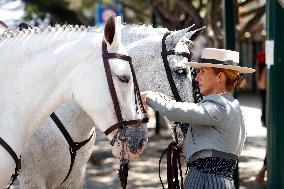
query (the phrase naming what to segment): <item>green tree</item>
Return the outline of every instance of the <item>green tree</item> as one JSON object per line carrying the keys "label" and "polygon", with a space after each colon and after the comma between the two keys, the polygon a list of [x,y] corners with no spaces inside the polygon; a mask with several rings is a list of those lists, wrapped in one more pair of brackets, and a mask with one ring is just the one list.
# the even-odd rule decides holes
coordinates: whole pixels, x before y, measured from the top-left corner
{"label": "green tree", "polygon": [[[184,28],[195,24],[197,28],[203,26],[207,26],[207,30],[204,33],[208,39],[209,45],[222,48],[224,39],[222,18],[223,16],[223,0],[151,0],[144,1],[138,0],[55,0],[26,0],[27,18],[31,18],[32,13],[36,13],[38,15],[50,14],[54,23],[65,24],[75,24],[94,25],[94,12],[96,5],[103,3],[111,3],[115,2],[121,4],[125,22],[130,23],[144,23],[151,24],[154,17],[158,26],[166,27],[172,30]],[[257,0],[234,0],[236,6],[235,10],[236,32],[236,39],[239,41],[243,40],[246,32],[251,31],[254,26],[258,23],[265,12],[265,5],[251,9],[247,8],[239,15],[239,10],[245,7],[249,7],[251,3],[259,1]],[[238,24],[240,20],[248,20],[240,28]]]}
{"label": "green tree", "polygon": [[92,15],[87,15],[83,14],[89,9],[92,8],[93,4],[91,0],[82,0],[78,1],[74,0],[48,0],[50,1],[42,0],[25,0],[26,6],[26,16],[27,20],[32,18],[32,13],[36,13],[37,15],[42,16],[48,13],[50,14],[53,22],[55,23],[64,24],[68,23],[69,24],[80,24],[89,25],[94,24],[93,17]]}

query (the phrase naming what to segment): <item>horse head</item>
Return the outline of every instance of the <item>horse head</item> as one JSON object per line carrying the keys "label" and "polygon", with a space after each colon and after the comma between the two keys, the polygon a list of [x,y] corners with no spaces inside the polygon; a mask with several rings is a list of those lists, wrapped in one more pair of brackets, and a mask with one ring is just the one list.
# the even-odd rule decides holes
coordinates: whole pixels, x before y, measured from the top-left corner
{"label": "horse head", "polygon": [[[159,29],[152,31],[153,35],[142,39],[128,45],[127,48],[135,63],[135,70],[139,79],[139,85],[143,91],[146,90],[154,90],[165,94],[177,100],[193,102],[192,89],[191,70],[186,67],[184,63],[185,63],[191,60],[192,54],[189,50],[193,42],[192,41],[199,35],[203,28],[195,30],[193,30],[191,25],[191,27],[171,32]],[[139,56],[134,56],[139,52]],[[160,53],[160,57],[156,55]]]}
{"label": "horse head", "polygon": [[[104,31],[104,40],[105,42],[102,48],[103,58],[102,69],[106,70],[100,73],[100,76],[96,75],[99,73],[90,73],[95,69],[92,64],[88,64],[88,68],[83,72],[81,72],[81,79],[74,87],[78,93],[74,92],[74,97],[80,99],[79,103],[83,108],[93,119],[97,127],[105,133],[113,146],[113,154],[115,157],[129,159],[137,159],[142,153],[148,140],[147,136],[148,134],[145,125],[142,120],[144,115],[142,111],[138,86],[135,83],[136,80],[134,70],[131,70],[131,58],[127,56],[127,52],[121,43],[120,30],[120,20],[112,17],[107,20]],[[103,89],[100,91],[108,91],[104,94],[98,91],[98,86]],[[88,102],[91,102],[95,100],[97,105],[93,106]],[[111,77],[106,77],[106,73],[111,75]],[[100,79],[104,79],[104,81],[99,82]],[[91,93],[96,95],[88,95]]]}

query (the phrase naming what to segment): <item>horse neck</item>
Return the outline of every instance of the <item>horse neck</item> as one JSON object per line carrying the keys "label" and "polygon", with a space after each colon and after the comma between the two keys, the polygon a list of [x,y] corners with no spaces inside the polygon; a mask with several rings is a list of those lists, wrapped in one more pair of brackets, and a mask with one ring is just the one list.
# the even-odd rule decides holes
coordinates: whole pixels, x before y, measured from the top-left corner
{"label": "horse neck", "polygon": [[[0,58],[1,56],[0,73],[1,80],[0,84],[2,93],[0,103],[5,111],[5,113],[0,115],[0,123],[5,126],[0,128],[0,133],[15,150],[17,152],[21,151],[22,147],[35,131],[56,108],[72,98],[71,87],[71,80],[69,76],[73,74],[74,70],[91,55],[95,57],[101,57],[100,49],[97,53],[89,51],[94,48],[93,44],[89,42],[94,40],[94,35],[86,34],[81,34],[74,32],[44,32],[36,34],[31,34],[35,36],[19,36],[13,39],[8,39],[1,42],[1,49],[13,49],[13,53],[18,57],[13,56],[5,51],[1,51]],[[97,45],[101,45],[102,38],[99,39]],[[77,52],[79,48],[81,52]]]}

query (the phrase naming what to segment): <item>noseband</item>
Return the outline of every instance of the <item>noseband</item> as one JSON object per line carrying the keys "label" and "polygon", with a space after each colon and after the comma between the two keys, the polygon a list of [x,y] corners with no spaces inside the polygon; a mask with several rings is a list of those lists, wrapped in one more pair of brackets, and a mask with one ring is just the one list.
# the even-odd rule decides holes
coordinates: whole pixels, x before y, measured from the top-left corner
{"label": "noseband", "polygon": [[132,74],[134,86],[135,99],[136,109],[138,112],[138,106],[144,115],[146,112],[142,103],[142,102],[138,85],[134,69],[132,63],[132,58],[129,56],[116,53],[109,53],[107,50],[107,45],[105,41],[103,41],[102,46],[102,55],[104,63],[105,71],[109,88],[110,93],[112,98],[114,108],[117,120],[117,123],[108,128],[104,133],[107,135],[111,133],[113,131],[117,129],[121,129],[125,127],[125,126],[137,124],[146,123],[148,122],[148,118],[139,119],[135,120],[124,120],[122,116],[121,110],[117,96],[115,89],[113,80],[109,63],[109,59],[121,59],[129,62]]}

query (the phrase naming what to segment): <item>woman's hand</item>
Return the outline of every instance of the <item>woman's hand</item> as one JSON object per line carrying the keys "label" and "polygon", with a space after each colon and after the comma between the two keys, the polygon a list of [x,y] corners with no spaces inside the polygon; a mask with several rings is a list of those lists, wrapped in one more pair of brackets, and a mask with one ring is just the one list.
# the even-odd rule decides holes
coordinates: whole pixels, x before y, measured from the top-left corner
{"label": "woman's hand", "polygon": [[141,97],[144,108],[145,107],[147,106],[146,99],[146,97],[149,91],[143,91],[145,92],[140,92]]}
{"label": "woman's hand", "polygon": [[180,152],[180,156],[184,156],[183,152],[184,144],[182,143],[180,143],[172,147],[173,149],[181,151]]}

